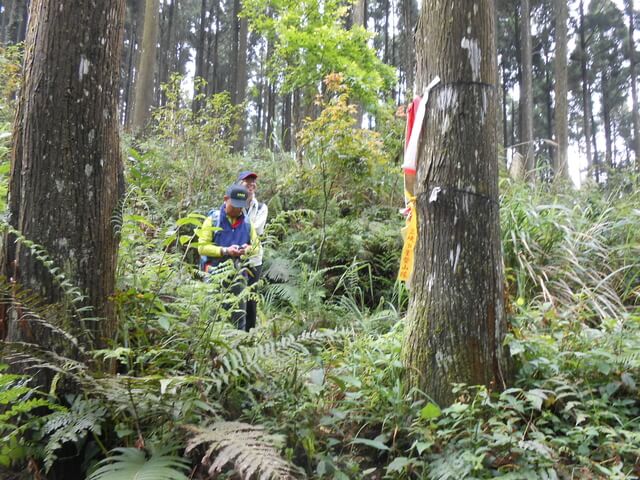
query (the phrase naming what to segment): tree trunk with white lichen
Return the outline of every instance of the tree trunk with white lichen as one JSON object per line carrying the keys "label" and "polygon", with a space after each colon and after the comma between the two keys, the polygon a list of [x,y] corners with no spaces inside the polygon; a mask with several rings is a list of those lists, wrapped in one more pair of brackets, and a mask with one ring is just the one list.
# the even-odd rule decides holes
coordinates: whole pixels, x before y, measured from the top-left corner
{"label": "tree trunk with white lichen", "polygon": [[[39,259],[24,241],[16,242],[14,234],[5,239],[1,262],[3,275],[17,286],[37,294],[45,304],[69,305],[69,287],[60,288],[61,274],[86,297],[74,307],[93,306],[93,311],[81,313],[74,309],[59,318],[66,318],[64,328],[69,328],[83,340],[93,339],[93,345],[105,345],[115,331],[115,317],[109,299],[114,294],[117,240],[113,219],[123,187],[117,108],[123,25],[124,0],[75,1],[34,0],[31,5],[29,28],[26,43],[24,76],[13,135],[13,147],[9,191],[9,224],[28,240],[44,247],[50,264]],[[55,352],[52,330],[41,328],[24,315],[19,302],[9,302],[9,308],[4,304],[0,324],[0,336],[7,340],[32,343]],[[83,317],[100,317],[84,324]]]}
{"label": "tree trunk with white lichen", "polygon": [[507,351],[503,345],[506,325],[503,297],[503,276],[499,224],[498,185],[495,20],[493,0],[454,0],[431,2],[424,0],[416,38],[418,76],[416,84],[420,92],[437,75],[442,80],[430,94],[424,125],[423,141],[419,153],[416,190],[417,196],[418,231],[412,293],[403,348],[403,361],[406,368],[405,387],[418,387],[440,404],[447,405],[453,401],[452,387],[454,383],[479,384],[492,389],[502,389],[508,381]]}

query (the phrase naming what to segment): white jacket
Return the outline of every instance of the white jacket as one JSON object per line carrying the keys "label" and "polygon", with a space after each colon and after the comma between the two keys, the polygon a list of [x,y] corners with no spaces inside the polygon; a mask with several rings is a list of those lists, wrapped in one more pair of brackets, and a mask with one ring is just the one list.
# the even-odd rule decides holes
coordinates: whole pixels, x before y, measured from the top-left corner
{"label": "white jacket", "polygon": [[[259,202],[254,196],[250,203],[249,207],[243,209],[245,216],[253,227],[258,235],[261,236],[264,232],[265,227],[268,215],[268,206],[264,203]],[[250,258],[248,262],[250,266],[258,266],[262,265],[263,259],[263,248],[261,244],[258,252]]]}

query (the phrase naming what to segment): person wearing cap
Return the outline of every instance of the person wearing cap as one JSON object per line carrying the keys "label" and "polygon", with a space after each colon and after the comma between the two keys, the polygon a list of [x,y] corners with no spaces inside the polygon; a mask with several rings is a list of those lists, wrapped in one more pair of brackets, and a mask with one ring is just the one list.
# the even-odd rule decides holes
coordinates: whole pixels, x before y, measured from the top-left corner
{"label": "person wearing cap", "polygon": [[[245,216],[244,211],[249,201],[249,192],[246,187],[239,184],[233,184],[228,188],[224,197],[224,202],[218,211],[212,211],[206,218],[198,232],[199,242],[198,252],[201,256],[200,265],[201,270],[207,273],[222,263],[231,260],[240,273],[235,280],[230,289],[232,293],[239,295],[247,284],[247,274],[245,269],[241,269],[241,260],[251,258],[260,250],[260,241],[255,229]],[[232,320],[239,329],[246,330],[246,306],[242,303],[238,310],[232,314]],[[219,228],[214,232],[212,227]]]}
{"label": "person wearing cap", "polygon": [[[268,214],[268,206],[264,203],[259,202],[256,197],[257,181],[258,175],[252,171],[242,171],[238,176],[237,182],[246,187],[249,194],[249,201],[248,206],[244,208],[244,214],[254,228],[257,234],[261,236],[264,232]],[[263,260],[263,249],[261,245],[257,248],[256,253],[248,259],[249,270],[248,281],[248,287],[257,283],[261,276]],[[248,300],[247,305],[247,310],[246,327],[247,331],[255,326],[257,314],[257,305],[255,300]]]}

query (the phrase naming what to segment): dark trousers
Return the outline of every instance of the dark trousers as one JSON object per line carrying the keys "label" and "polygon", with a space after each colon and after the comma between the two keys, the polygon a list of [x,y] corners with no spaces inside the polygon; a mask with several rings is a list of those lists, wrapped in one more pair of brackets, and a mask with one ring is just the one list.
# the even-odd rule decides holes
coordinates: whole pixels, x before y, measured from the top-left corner
{"label": "dark trousers", "polygon": [[[246,272],[236,270],[235,275],[222,281],[220,285],[222,289],[230,293],[235,297],[233,301],[226,301],[222,303],[222,309],[226,311],[231,311],[231,321],[238,329],[245,330],[246,326],[246,302],[243,300],[239,300],[239,296],[247,285]],[[211,275],[216,272],[217,264],[205,264],[200,268],[205,272],[204,281],[210,283],[212,279]],[[236,269],[238,268],[238,264],[234,262]]]}
{"label": "dark trousers", "polygon": [[[256,325],[257,309],[257,301],[249,299],[246,303],[246,314],[245,329],[247,332]],[[250,287],[258,282],[260,278],[262,269],[262,265],[257,266],[249,267],[249,272],[248,276],[247,285]]]}
{"label": "dark trousers", "polygon": [[[246,313],[247,305],[245,300],[238,300],[236,304],[236,301],[223,304],[223,308],[228,310],[232,309],[231,318],[232,323],[240,330],[246,330],[246,320],[247,316]],[[247,285],[247,280],[245,276],[241,274],[238,274],[227,287],[230,293],[231,293],[238,299]]]}

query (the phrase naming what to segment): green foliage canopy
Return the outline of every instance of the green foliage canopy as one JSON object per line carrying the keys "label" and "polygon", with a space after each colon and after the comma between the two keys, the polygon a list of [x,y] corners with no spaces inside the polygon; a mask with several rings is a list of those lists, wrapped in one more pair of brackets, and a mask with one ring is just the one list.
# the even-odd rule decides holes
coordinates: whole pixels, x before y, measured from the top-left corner
{"label": "green foliage canopy", "polygon": [[296,0],[249,0],[244,2],[243,14],[248,18],[251,29],[265,36],[269,44],[273,46],[273,53],[269,61],[269,71],[273,79],[282,78],[281,91],[290,92],[296,89],[314,90],[325,76],[333,72],[342,73],[348,86],[352,89],[355,98],[368,107],[374,106],[380,93],[389,89],[395,80],[394,69],[381,61],[368,43],[371,35],[361,26],[345,27],[348,9],[341,0],[313,0],[300,2]]}

